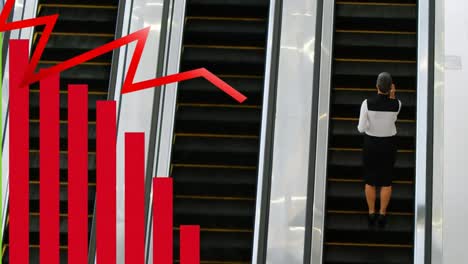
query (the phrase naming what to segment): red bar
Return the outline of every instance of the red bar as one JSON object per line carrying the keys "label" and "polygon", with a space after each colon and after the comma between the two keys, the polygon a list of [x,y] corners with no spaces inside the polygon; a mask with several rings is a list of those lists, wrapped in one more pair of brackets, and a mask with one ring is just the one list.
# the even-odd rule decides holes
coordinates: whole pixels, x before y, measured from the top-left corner
{"label": "red bar", "polygon": [[182,225],[180,228],[180,264],[200,264],[200,226],[196,225],[191,226],[189,225]]}
{"label": "red bar", "polygon": [[87,263],[88,259],[88,161],[88,89],[87,85],[69,85],[68,90],[68,264],[80,264]]}
{"label": "red bar", "polygon": [[25,264],[29,263],[29,86],[20,87],[25,70],[28,64],[29,44],[29,40],[10,40],[10,46],[9,69],[10,73],[9,82],[10,109],[9,128],[10,143],[9,146],[9,191],[10,195],[9,200],[9,233],[10,249],[9,253],[10,263],[18,263]]}
{"label": "red bar", "polygon": [[153,178],[153,230],[154,228],[153,237],[153,264],[173,264],[173,191],[172,178],[166,177],[168,178]]}
{"label": "red bar", "polygon": [[59,93],[59,75],[53,75],[40,81],[40,179],[40,263],[59,264],[59,164]]}
{"label": "red bar", "polygon": [[97,120],[96,124],[97,128],[97,155],[96,159],[97,173],[96,201],[97,205],[97,236],[96,240],[97,246],[97,264],[107,264],[116,263],[116,132],[116,105],[115,101],[97,101]]}
{"label": "red bar", "polygon": [[125,133],[125,263],[138,263],[143,264],[145,256],[145,238],[144,191],[145,162],[144,141],[144,133]]}

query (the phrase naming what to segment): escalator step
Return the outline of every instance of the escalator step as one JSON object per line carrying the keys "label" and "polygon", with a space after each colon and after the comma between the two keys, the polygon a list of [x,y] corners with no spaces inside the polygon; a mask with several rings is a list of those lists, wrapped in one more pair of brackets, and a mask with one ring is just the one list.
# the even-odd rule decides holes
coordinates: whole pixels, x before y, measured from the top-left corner
{"label": "escalator step", "polygon": [[56,25],[54,29],[55,32],[62,32],[91,33],[115,32],[116,13],[117,7],[115,6],[103,8],[85,8],[78,6],[70,5],[66,5],[55,7],[52,5],[46,5],[41,8],[39,15],[44,16],[48,15],[59,14],[59,17]]}
{"label": "escalator step", "polygon": [[[215,86],[203,79],[192,79],[192,80],[181,82],[178,87],[178,103],[195,103],[210,101],[219,104],[234,104],[235,102],[233,98],[227,95]],[[222,79],[247,97],[247,100],[243,102],[243,105],[251,105],[259,102],[262,95],[261,93],[263,88],[264,83],[263,79],[253,79],[231,78],[224,78]]]}
{"label": "escalator step", "polygon": [[368,246],[356,244],[347,246],[339,245],[329,245],[325,248],[324,263],[329,264],[408,264],[413,263],[413,249],[410,247],[381,247],[373,245]]}
{"label": "escalator step", "polygon": [[[366,207],[366,202],[364,198],[364,183],[360,182],[339,182],[329,181],[327,189],[327,208],[334,210],[358,210]],[[392,195],[392,202],[389,206],[389,210],[401,212],[412,212],[414,208],[413,200],[414,194],[414,188],[412,184],[394,184]]]}
{"label": "escalator step", "polygon": [[214,24],[212,20],[194,19],[188,18],[185,30],[185,44],[212,45],[236,45],[259,46],[263,44],[267,28],[266,27],[266,21],[241,21],[219,20]]}
{"label": "escalator step", "polygon": [[[217,197],[205,197],[205,199],[199,199],[202,197],[184,196],[176,195],[174,202],[174,217],[175,227],[184,224],[191,224],[198,223],[201,227],[220,228],[235,228],[246,229],[251,227],[253,222],[253,216],[255,208],[255,202],[251,200],[240,200]],[[177,186],[173,189],[176,190]]]}
{"label": "escalator step", "polygon": [[256,191],[255,187],[256,183],[256,174],[255,170],[246,170],[227,168],[196,168],[176,167],[172,169],[172,173],[178,193],[182,193],[192,195],[206,194],[212,196],[218,196],[222,195],[233,196],[250,197],[254,196]]}
{"label": "escalator step", "polygon": [[[61,61],[75,57],[95,48],[96,48],[112,41],[113,37],[112,35],[92,36],[88,35],[70,34],[65,35],[58,33],[54,34],[53,32],[47,44],[43,54],[43,58],[47,58],[54,61]],[[112,53],[109,52],[98,57],[90,61],[95,61],[106,62],[110,61],[112,57]]]}
{"label": "escalator step", "polygon": [[340,78],[339,75],[352,75],[369,76],[374,79],[374,85],[369,87],[375,87],[375,78],[380,72],[384,71],[391,72],[395,80],[399,80],[399,78],[404,77],[416,77],[416,63],[414,62],[409,63],[403,62],[402,63],[387,61],[362,61],[340,60],[334,62],[335,70],[334,75],[336,79]]}
{"label": "escalator step", "polygon": [[228,48],[224,49],[210,48],[192,48],[186,47],[184,50],[183,57],[184,63],[182,69],[187,70],[199,68],[203,67],[215,73],[232,74],[263,74],[264,68],[264,50],[258,50],[254,49],[252,50],[232,49]]}
{"label": "escalator step", "polygon": [[260,129],[261,110],[254,108],[235,108],[239,105],[232,105],[235,107],[225,107],[221,105],[220,107],[212,106],[201,107],[189,106],[179,106],[178,108],[175,132],[188,133],[186,132],[197,133],[208,133],[231,134],[239,134],[248,135],[257,134]]}
{"label": "escalator step", "polygon": [[344,215],[342,214],[328,213],[326,222],[327,234],[327,241],[334,242],[346,242],[342,239],[351,238],[355,238],[353,241],[357,243],[365,243],[380,244],[384,243],[397,244],[405,243],[412,240],[414,228],[413,227],[413,217],[408,215],[388,215],[388,223],[385,229],[373,228],[369,228],[366,214],[354,214]]}
{"label": "escalator step", "polygon": [[343,2],[338,4],[337,3],[336,13],[336,17],[338,20],[344,17],[351,17],[352,19],[361,18],[375,19],[379,20],[383,19],[406,20],[412,20],[417,14],[417,8],[415,4],[379,4],[352,2],[347,3]]}
{"label": "escalator step", "polygon": [[268,0],[189,0],[187,10],[188,16],[198,16],[215,15],[221,17],[266,17],[268,13],[268,7],[269,3]]}
{"label": "escalator step", "polygon": [[[39,135],[40,123],[36,120],[30,123],[30,149],[39,149],[40,145],[39,141],[40,141]],[[94,152],[96,149],[96,126],[93,122],[88,125],[88,150]],[[60,126],[60,151],[64,151],[68,150],[68,125],[61,123]]]}
{"label": "escalator step", "polygon": [[185,160],[190,160],[194,163],[209,164],[218,164],[227,161],[226,164],[241,165],[255,166],[257,162],[258,139],[254,138],[228,138],[206,137],[189,137],[176,137],[175,141],[174,150],[173,162],[182,162]]}

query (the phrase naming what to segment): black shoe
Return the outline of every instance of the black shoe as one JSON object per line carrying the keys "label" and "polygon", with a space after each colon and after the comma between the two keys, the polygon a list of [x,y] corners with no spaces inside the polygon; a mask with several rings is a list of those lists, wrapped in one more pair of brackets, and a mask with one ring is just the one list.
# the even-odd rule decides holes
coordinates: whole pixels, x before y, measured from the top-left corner
{"label": "black shoe", "polygon": [[384,228],[385,227],[387,223],[387,219],[386,215],[379,214],[378,218],[377,219],[378,225],[380,228]]}
{"label": "black shoe", "polygon": [[373,214],[369,214],[368,217],[368,222],[369,226],[373,226],[375,223],[377,218],[377,214],[375,213],[371,213]]}

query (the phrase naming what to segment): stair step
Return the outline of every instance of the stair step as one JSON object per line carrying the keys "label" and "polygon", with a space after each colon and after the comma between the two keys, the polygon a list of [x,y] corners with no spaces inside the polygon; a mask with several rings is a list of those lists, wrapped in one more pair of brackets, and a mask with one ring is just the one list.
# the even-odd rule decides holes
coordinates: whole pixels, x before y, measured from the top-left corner
{"label": "stair step", "polygon": [[362,3],[357,2],[351,3],[338,3],[336,6],[336,18],[338,19],[346,17],[355,19],[358,18],[362,18],[382,20],[382,19],[397,20],[412,20],[416,19],[417,15],[417,6],[414,4],[389,4],[367,3]]}
{"label": "stair step", "polygon": [[185,44],[192,44],[221,45],[240,45],[259,46],[263,45],[265,35],[267,31],[267,26],[266,21],[240,21],[220,20],[215,23],[210,20],[192,19],[188,19],[185,28]]}
{"label": "stair step", "polygon": [[385,52],[389,52],[388,48],[400,50],[402,48],[411,48],[413,49],[417,47],[417,34],[390,34],[383,31],[379,34],[378,32],[368,33],[370,32],[348,31],[337,31],[334,40],[336,45],[341,48],[342,46],[351,47],[368,47],[366,48],[375,47],[386,48]]}
{"label": "stair step", "polygon": [[367,61],[335,61],[334,65],[335,65],[334,75],[336,79],[340,79],[339,75],[357,75],[361,77],[364,76],[371,76],[372,79],[374,79],[374,87],[375,85],[375,78],[379,73],[384,71],[392,73],[393,79],[398,80],[402,77],[410,77],[414,78],[416,75],[416,63],[404,63],[381,61],[383,62],[377,61],[373,62]]}
{"label": "stair step", "polygon": [[[93,49],[108,43],[112,41],[114,37],[106,37],[86,36],[78,34],[74,35],[70,34],[64,35],[52,34],[47,44],[42,57],[44,59],[50,60],[61,61],[69,59],[82,54]],[[112,57],[112,53],[110,52],[100,56],[92,61],[102,61],[106,62],[110,61]],[[36,44],[39,39],[37,36],[36,40]]]}
{"label": "stair step", "polygon": [[207,15],[213,15],[225,17],[255,17],[262,18],[267,16],[269,3],[267,0],[227,0],[229,1],[221,0],[193,0],[189,3],[189,7],[187,10],[189,16],[198,15],[198,16]]}
{"label": "stair step", "polygon": [[56,25],[54,29],[55,32],[64,32],[62,31],[71,32],[94,33],[102,33],[107,32],[114,33],[115,29],[115,24],[117,12],[116,6],[113,8],[86,8],[71,5],[67,8],[62,6],[56,7],[47,5],[42,7],[39,14],[41,16],[60,14]]}
{"label": "stair step", "polygon": [[[96,121],[96,102],[99,101],[107,100],[107,94],[100,94],[96,95],[90,94],[88,97],[88,121]],[[30,117],[34,119],[38,119],[40,114],[39,112],[40,102],[40,92],[30,92]],[[59,98],[60,116],[62,120],[67,120],[68,116],[68,94],[61,93]]]}
{"label": "stair step", "polygon": [[182,69],[187,70],[199,68],[203,67],[215,73],[232,74],[263,74],[264,68],[265,50],[251,50],[229,49],[196,48],[185,48],[184,51],[182,61]]}
{"label": "stair step", "polygon": [[[39,120],[34,120],[34,122],[30,122],[30,149],[39,149],[40,145],[39,141],[40,141],[39,135],[40,131],[40,125]],[[88,150],[94,152],[96,149],[96,127],[95,123],[88,123]],[[68,124],[60,123],[60,150],[64,151],[68,150]]]}
{"label": "stair step", "polygon": [[205,107],[183,106],[178,106],[175,132],[192,133],[208,133],[231,134],[243,134],[245,135],[258,134],[260,130],[261,110],[253,108],[244,108],[218,107]]}
{"label": "stair step", "polygon": [[[217,104],[234,104],[236,103],[233,98],[227,95],[218,88],[204,79],[198,78],[179,83],[178,90],[178,103],[185,103],[213,102]],[[250,105],[254,104],[259,105],[261,102],[262,93],[264,82],[262,79],[252,79],[230,78],[221,78],[247,97],[247,100],[242,103],[242,105]]]}
{"label": "stair step", "polygon": [[[32,169],[36,171],[39,171],[39,152],[37,151],[32,151],[34,152],[30,152],[30,169]],[[88,156],[88,171],[94,171],[95,173],[96,167],[96,155],[93,153],[89,153]],[[68,167],[68,155],[69,154],[61,152],[63,153],[60,153],[60,170],[66,170]]]}
{"label": "stair step", "polygon": [[224,228],[247,229],[252,227],[254,222],[255,201],[249,200],[233,200],[211,199],[192,199],[185,197],[182,198],[178,197],[176,192],[176,196],[174,200],[174,218],[175,226],[186,224],[197,224],[204,228]]}
{"label": "stair step", "polygon": [[413,263],[413,249],[406,247],[389,247],[367,246],[354,245],[352,246],[330,245],[325,247],[324,256],[324,263],[329,264],[409,264]]}
{"label": "stair step", "polygon": [[188,195],[200,195],[219,196],[223,195],[232,196],[240,196],[255,197],[256,191],[256,170],[247,170],[220,168],[192,168],[176,167],[172,169],[172,176],[174,180],[174,190],[178,193],[182,193]]}
{"label": "stair step", "polygon": [[377,244],[381,243],[400,244],[405,243],[412,240],[414,229],[414,221],[412,216],[391,215],[387,216],[387,224],[384,230],[376,227],[369,227],[367,214],[356,214],[346,215],[329,213],[326,217],[326,241],[341,242],[351,237],[355,238],[354,242],[359,243],[368,243]]}

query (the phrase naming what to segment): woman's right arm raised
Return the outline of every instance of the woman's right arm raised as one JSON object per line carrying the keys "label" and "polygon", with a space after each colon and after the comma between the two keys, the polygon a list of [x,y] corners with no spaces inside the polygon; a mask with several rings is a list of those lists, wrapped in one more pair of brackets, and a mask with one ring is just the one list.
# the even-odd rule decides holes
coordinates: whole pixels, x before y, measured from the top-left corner
{"label": "woman's right arm raised", "polygon": [[360,133],[364,133],[367,129],[369,125],[368,117],[367,112],[368,112],[367,105],[367,100],[364,100],[361,106],[359,121],[358,126],[358,130]]}

